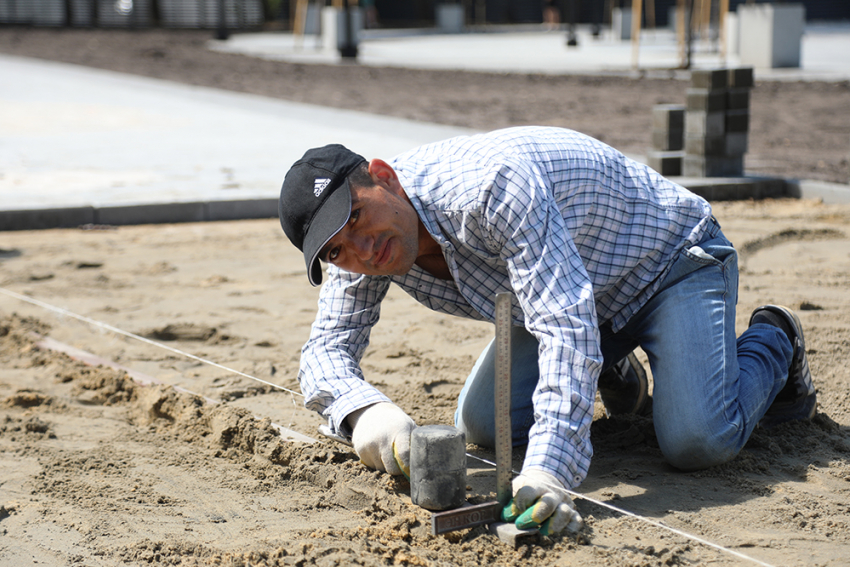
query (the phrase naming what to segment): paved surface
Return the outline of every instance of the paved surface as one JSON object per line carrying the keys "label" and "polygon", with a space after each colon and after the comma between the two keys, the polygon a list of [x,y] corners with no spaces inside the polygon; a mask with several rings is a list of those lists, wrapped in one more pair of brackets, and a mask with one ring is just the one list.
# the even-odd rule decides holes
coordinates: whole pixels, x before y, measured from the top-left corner
{"label": "paved surface", "polygon": [[[275,216],[279,184],[289,165],[301,156],[306,148],[333,142],[355,145],[368,156],[391,156],[417,145],[469,132],[469,130],[294,103],[37,60],[0,56],[0,159],[0,230],[60,226],[210,220]],[[474,33],[454,35],[375,34],[361,44],[361,64],[549,72],[629,72],[632,53],[630,43],[591,39],[587,30],[580,30],[578,50],[565,48],[563,32]],[[788,79],[796,73],[809,78],[850,77],[850,26],[808,29],[803,44],[803,70],[781,70]],[[823,196],[827,202],[850,201],[850,188],[842,185],[804,182],[791,188],[762,180],[691,180],[681,182],[706,195],[760,196],[792,191],[808,196]],[[309,46],[310,36],[298,45],[289,34],[245,34],[215,44],[217,48],[296,60],[334,62],[338,55]],[[675,64],[673,35],[660,31],[644,35],[639,62],[656,73]],[[719,66],[717,55],[698,56],[698,66]]]}
{"label": "paved surface", "polygon": [[[401,32],[366,30],[359,46],[358,63],[363,65],[437,69],[475,70],[498,72],[531,72],[555,74],[601,74],[632,75],[638,72],[654,75],[684,74],[675,70],[681,62],[674,32],[667,29],[643,30],[637,55],[638,71],[634,67],[635,55],[631,41],[614,40],[609,29],[594,39],[587,26],[577,27],[578,47],[566,47],[566,31],[544,31],[538,26],[515,26],[451,35],[440,35],[427,30]],[[850,23],[808,24],[801,45],[801,67],[792,69],[759,69],[756,74],[757,80],[849,80],[850,73]],[[210,41],[211,49],[249,54],[264,58],[309,63],[341,63],[341,58],[336,50],[324,48],[320,37],[315,35],[297,37],[287,33],[265,33],[261,34],[236,34],[226,41]],[[733,67],[740,64],[740,58],[730,51],[729,56],[722,59],[716,42],[696,41],[692,58],[693,68]],[[519,29],[525,31],[503,31],[507,29]]]}
{"label": "paved surface", "polygon": [[50,226],[65,218],[64,225],[200,220],[277,215],[275,202],[286,169],[310,147],[336,142],[358,147],[365,155],[390,157],[413,146],[465,133],[469,130],[307,105],[73,66],[20,58],[0,57],[0,76],[13,79],[0,81],[0,229]]}

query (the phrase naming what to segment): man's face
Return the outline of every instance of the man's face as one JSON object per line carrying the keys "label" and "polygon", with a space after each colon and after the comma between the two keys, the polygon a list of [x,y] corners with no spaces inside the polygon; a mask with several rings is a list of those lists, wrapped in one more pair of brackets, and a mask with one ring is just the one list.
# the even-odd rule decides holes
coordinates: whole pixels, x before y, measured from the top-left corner
{"label": "man's face", "polygon": [[374,184],[370,187],[351,187],[352,209],[348,222],[329,242],[321,251],[320,258],[346,271],[368,275],[403,275],[411,269],[419,254],[419,217],[394,175],[388,178],[373,175]]}

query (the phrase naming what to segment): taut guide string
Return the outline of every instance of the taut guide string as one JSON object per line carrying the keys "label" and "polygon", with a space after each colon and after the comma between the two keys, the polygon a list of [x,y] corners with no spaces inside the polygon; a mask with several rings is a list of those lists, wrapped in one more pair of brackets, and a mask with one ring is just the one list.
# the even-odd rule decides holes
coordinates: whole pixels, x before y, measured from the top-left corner
{"label": "taut guide string", "polygon": [[[80,315],[63,308],[0,287],[0,293],[16,299],[42,308],[60,315],[70,317],[99,328],[130,338],[134,339],[188,358],[235,374],[294,395],[305,397],[302,393],[295,391],[200,357],[133,333],[128,332],[103,322]],[[773,565],[675,528],[577,492],[565,489],[572,496],[584,500],[626,516],[631,517],[714,549],[754,563],[766,567],[774,567]],[[496,463],[471,454],[465,453],[468,457],[496,468]],[[513,474],[518,475],[518,471],[512,470]]]}

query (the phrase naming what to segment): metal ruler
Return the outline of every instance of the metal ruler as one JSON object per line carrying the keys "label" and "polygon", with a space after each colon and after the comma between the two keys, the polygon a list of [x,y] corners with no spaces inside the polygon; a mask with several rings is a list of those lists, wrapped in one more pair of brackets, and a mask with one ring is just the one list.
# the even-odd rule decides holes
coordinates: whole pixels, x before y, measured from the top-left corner
{"label": "metal ruler", "polygon": [[496,346],[495,373],[495,439],[496,459],[497,499],[502,505],[506,505],[512,497],[511,479],[512,469],[511,389],[511,320],[512,294],[508,292],[496,294],[495,311],[495,340]]}

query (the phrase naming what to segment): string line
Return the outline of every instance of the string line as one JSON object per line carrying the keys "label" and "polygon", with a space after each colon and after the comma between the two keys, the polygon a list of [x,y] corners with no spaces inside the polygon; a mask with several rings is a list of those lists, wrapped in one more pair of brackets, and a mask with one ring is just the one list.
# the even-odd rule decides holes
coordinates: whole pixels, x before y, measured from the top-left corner
{"label": "string line", "polygon": [[305,397],[301,392],[295,391],[223,365],[147,338],[118,328],[113,326],[70,311],[0,287],[0,292],[17,299],[43,308],[53,312],[79,320],[86,323],[145,343],[211,366],[218,368],[261,383],[297,396]]}
{"label": "string line", "polygon": [[[554,489],[563,490],[572,496],[585,500],[597,505],[611,510],[623,515],[640,520],[661,529],[669,531],[712,548],[758,564],[767,567],[774,567],[774,566],[726,547],[709,541],[697,536],[648,518],[580,493],[560,487],[549,486]],[[467,456],[491,466],[495,467],[496,463],[466,452]],[[520,471],[512,470],[514,475],[520,475]]]}

